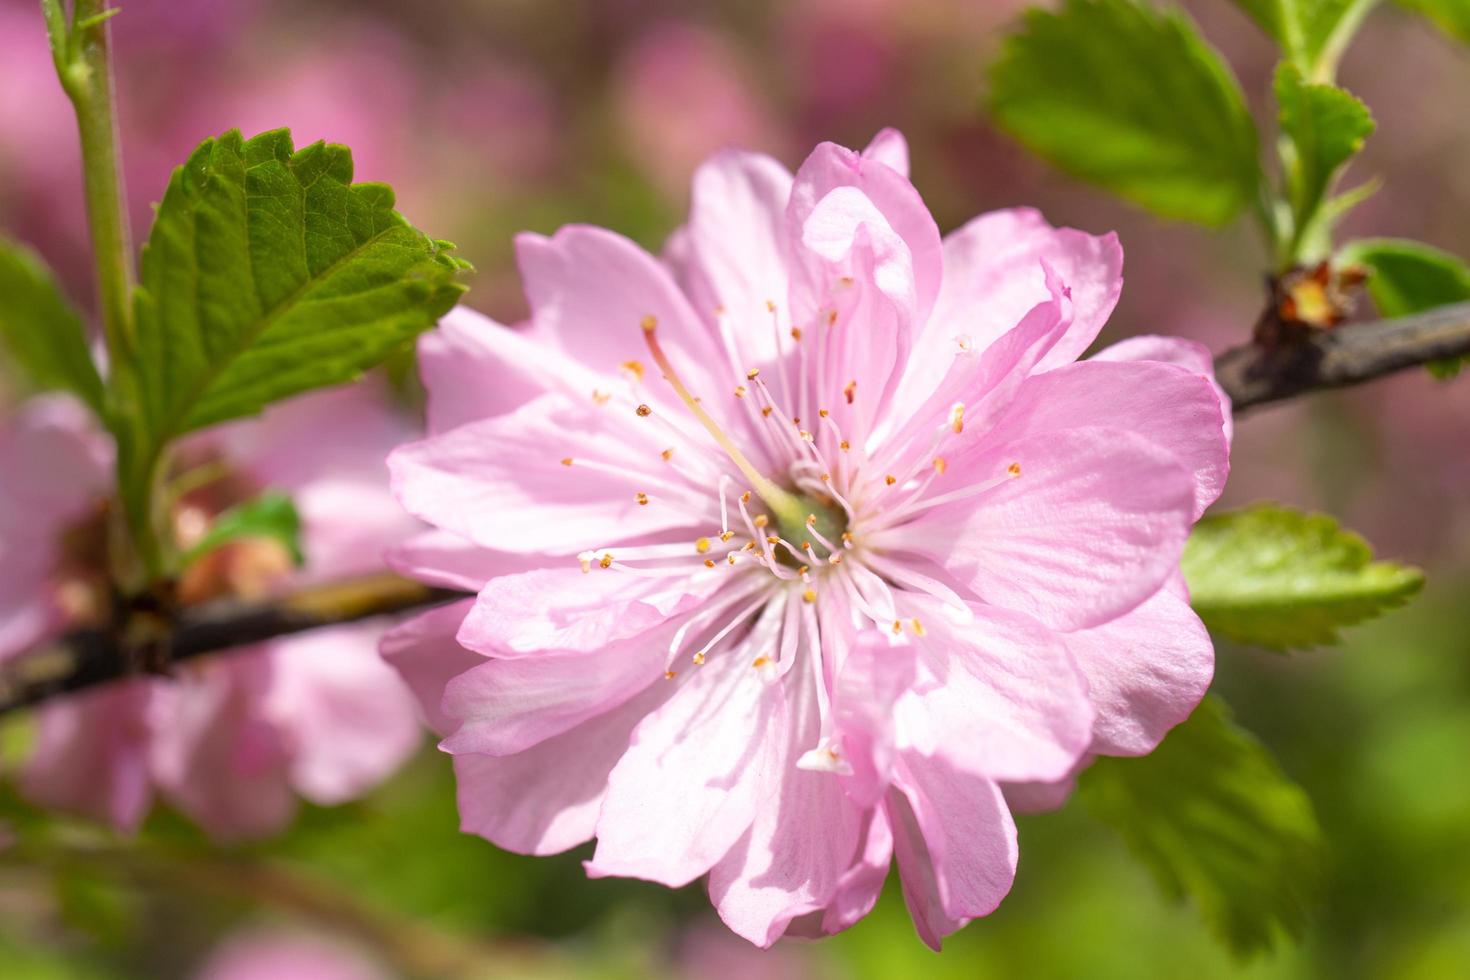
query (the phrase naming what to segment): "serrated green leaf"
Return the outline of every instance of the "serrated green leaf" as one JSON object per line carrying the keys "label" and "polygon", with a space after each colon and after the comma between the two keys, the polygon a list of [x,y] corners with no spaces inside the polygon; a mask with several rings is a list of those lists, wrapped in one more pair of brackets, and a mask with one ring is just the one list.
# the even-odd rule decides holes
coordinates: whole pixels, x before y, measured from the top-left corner
{"label": "serrated green leaf", "polygon": [[[1470,301],[1470,266],[1454,254],[1417,242],[1399,239],[1365,239],[1350,243],[1340,251],[1339,261],[1360,264],[1370,271],[1367,287],[1379,312],[1386,317],[1405,316],[1453,303]],[[1453,358],[1430,363],[1427,368],[1437,377],[1448,378],[1457,375],[1470,358]]]}
{"label": "serrated green leaf", "polygon": [[1335,73],[1337,63],[1348,42],[1377,0],[1236,0],[1237,5],[1241,7],[1276,41],[1287,58],[1307,79],[1314,81],[1330,81]]}
{"label": "serrated green leaf", "polygon": [[301,567],[305,561],[300,542],[301,524],[298,512],[288,495],[277,492],[267,492],[254,499],[227,510],[217,516],[206,533],[183,557],[186,566],[222,546],[235,541],[252,538],[275,540],[286,548],[296,566]]}
{"label": "serrated green leaf", "polygon": [[142,258],[137,304],[138,362],[135,395],[141,403],[147,442],[155,447],[176,434],[257,412],[267,404],[298,393],[350,380],[429,327],[455,303],[463,288],[455,278],[465,266],[447,247],[412,228],[393,208],[393,190],[382,184],[352,184],[352,159],[347,147],[319,143],[294,151],[288,131],[278,129],[244,141],[237,130],[204,142],[172,176]]}
{"label": "serrated green leaf", "polygon": [[1038,154],[1059,167],[1164,216],[1214,226],[1226,225],[1253,199],[1259,178],[1256,133],[1238,85],[1225,64],[1181,12],[1162,13],[1132,0],[1067,0],[1058,11],[1028,10],[1022,31],[1010,38],[991,73],[990,109],[997,123]]}
{"label": "serrated green leaf", "polygon": [[1429,19],[1448,35],[1470,45],[1470,0],[1397,0],[1402,7],[1421,14]]}
{"label": "serrated green leaf", "polygon": [[1364,139],[1374,131],[1375,123],[1366,106],[1349,93],[1332,85],[1307,83],[1293,65],[1284,62],[1278,69],[1275,80],[1275,94],[1279,109],[1279,122],[1284,139],[1283,158],[1296,228],[1304,228],[1312,222],[1342,167],[1361,150]]}
{"label": "serrated green leaf", "polygon": [[1281,651],[1335,643],[1339,629],[1376,616],[1403,603],[1423,586],[1423,575],[1417,569],[1388,562],[1376,562],[1363,538],[1342,529],[1334,519],[1265,504],[1205,518],[1198,523],[1184,550],[1183,566],[1194,609],[1211,631],[1234,640]]}
{"label": "serrated green leaf", "polygon": [[1232,721],[1228,707],[1211,695],[1149,755],[1141,758],[1101,758],[1080,775],[1079,795],[1091,812],[1114,829],[1149,868],[1168,895],[1193,901],[1211,930],[1239,956],[1269,949],[1281,935],[1299,936],[1322,887],[1326,848],[1307,794],[1283,773],[1267,749]]}
{"label": "serrated green leaf", "polygon": [[0,238],[0,348],[20,369],[22,381],[43,389],[69,390],[88,404],[100,416],[103,412],[103,384],[90,354],[82,319],[62,295],[57,284],[40,257],[16,243]]}

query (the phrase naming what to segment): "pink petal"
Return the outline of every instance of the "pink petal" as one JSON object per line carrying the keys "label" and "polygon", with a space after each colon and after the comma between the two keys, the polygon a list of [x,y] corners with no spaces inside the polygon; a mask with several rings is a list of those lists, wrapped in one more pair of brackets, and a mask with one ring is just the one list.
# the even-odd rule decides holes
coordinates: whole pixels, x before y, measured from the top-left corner
{"label": "pink petal", "polygon": [[719,307],[732,327],[731,336],[748,367],[770,362],[776,353],[774,329],[758,329],[772,319],[766,303],[785,304],[788,290],[787,271],[789,245],[785,232],[785,210],[791,193],[792,175],[779,163],[763,154],[726,150],[699,166],[694,178],[688,223],[683,240],[689,293],[701,316],[712,318]]}
{"label": "pink petal", "polygon": [[152,790],[148,764],[149,712],[154,681],[130,681],[52,701],[37,710],[36,746],[21,775],[21,790],[27,798],[43,806],[84,814],[128,833],[137,829],[152,803]]}
{"label": "pink petal", "polygon": [[[833,658],[840,665],[832,701],[834,726],[841,743],[843,757],[854,772],[843,778],[844,790],[858,806],[866,809],[875,806],[886,793],[892,773],[896,740],[894,726],[895,705],[913,684],[916,674],[916,650],[910,645],[892,646],[874,630],[861,631],[844,656]],[[843,625],[823,621],[824,637],[842,629]]]}
{"label": "pink petal", "polygon": [[886,128],[878,132],[861,154],[864,160],[872,160],[889,167],[904,178],[908,178],[910,173],[910,159],[909,148],[905,138],[899,130],[892,128]]}
{"label": "pink petal", "polygon": [[[986,493],[933,508],[908,525],[870,536],[873,545],[912,551],[931,558],[986,601],[1025,613],[1056,629],[1070,630],[1099,625],[1134,607],[1158,590],[1177,566],[1194,513],[1195,479],[1172,455],[1139,435],[1119,429],[1074,428],[1047,434],[1037,434],[1005,445],[987,443],[976,455],[948,469],[958,486],[994,484]],[[1007,477],[1012,465],[1019,467],[1019,476]]]}
{"label": "pink petal", "polygon": [[1008,331],[1031,308],[1048,297],[1040,263],[1045,262],[1070,289],[1075,312],[1070,330],[1041,363],[1040,370],[1067,364],[1079,357],[1096,337],[1114,308],[1121,290],[1122,251],[1114,234],[1096,237],[1070,229],[1054,229],[1033,209],[1009,209],[981,215],[945,238],[943,248],[944,284],[924,331],[916,341],[905,383],[922,389],[942,376],[958,337],[966,337],[973,346],[981,350]]}
{"label": "pink petal", "polygon": [[443,714],[441,707],[444,690],[451,679],[486,662],[486,658],[461,647],[455,637],[474,600],[466,599],[433,609],[390,630],[381,638],[380,649],[382,658],[397,671],[418,701],[422,715],[433,730],[444,736],[458,727],[459,721]]}
{"label": "pink petal", "polygon": [[[491,549],[547,555],[569,555],[697,522],[682,498],[669,499],[654,487],[658,475],[638,469],[638,459],[660,462],[656,443],[634,442],[635,418],[613,420],[606,412],[550,394],[508,415],[473,423],[398,449],[388,458],[394,493],[407,511],[430,523]],[[621,469],[621,476],[605,472],[579,474],[564,459],[599,462]],[[651,503],[640,505],[636,494],[646,491]]]}
{"label": "pink petal", "polygon": [[547,364],[563,360],[522,332],[506,327],[470,307],[459,305],[439,321],[438,328],[422,335],[418,342],[419,373],[428,394],[427,413],[429,432],[442,433],[469,422],[505,414],[547,392]]}
{"label": "pink petal", "polygon": [[264,711],[289,737],[293,750],[290,766],[292,785],[304,796],[320,805],[335,805],[359,796],[392,774],[424,743],[412,692],[376,652],[382,627],[370,623],[322,630],[270,644],[269,654],[275,662]]}
{"label": "pink petal", "polygon": [[894,830],[894,843],[905,899],[922,940],[938,951],[942,938],[976,918],[994,911],[1013,884],[1018,855],[1015,827],[999,787],[990,781],[956,773],[944,765],[916,755],[906,756],[901,790],[891,792],[888,807]]}
{"label": "pink petal", "polygon": [[808,665],[797,664],[784,684],[784,740],[772,755],[765,777],[771,784],[759,795],[770,801],[756,810],[754,820],[742,839],[710,870],[709,893],[723,921],[735,932],[758,946],[768,947],[780,937],[794,918],[825,907],[858,853],[864,814],[845,796],[841,783],[833,774],[797,768],[797,760],[821,738],[813,673]]}
{"label": "pink petal", "polygon": [[1056,634],[1027,617],[995,607],[972,605],[972,620],[963,623],[936,602],[909,597],[900,608],[901,616],[920,620],[925,635],[911,639],[918,653],[919,674],[912,691],[901,698],[895,714],[901,743],[942,760],[954,769],[999,781],[1053,780],[1069,773],[1090,744],[1094,715],[1083,677]]}
{"label": "pink petal", "polygon": [[282,829],[294,815],[296,804],[289,785],[291,752],[285,732],[267,719],[264,707],[272,681],[273,662],[264,649],[252,649],[209,661],[197,671],[183,675],[159,691],[154,724],[153,757],[156,783],[172,804],[220,840],[262,837]]}
{"label": "pink petal", "polygon": [[1228,444],[1233,440],[1233,420],[1231,399],[1219,385],[1214,374],[1213,359],[1208,349],[1200,343],[1182,338],[1151,335],[1143,335],[1126,339],[1094,354],[1089,360],[1106,361],[1154,361],[1179,366],[1208,379],[1220,401],[1225,436]]}
{"label": "pink petal", "polygon": [[513,756],[460,755],[453,760],[459,789],[457,795],[462,831],[480,835],[498,846],[517,853],[544,855],[562,852],[592,838],[607,790],[609,773],[628,748],[632,729],[671,692],[667,686],[654,685],[645,694],[610,712]]}
{"label": "pink petal", "polygon": [[546,650],[567,651],[594,651],[616,641],[640,635],[705,600],[723,584],[721,578],[710,576],[694,581],[685,573],[660,577],[623,575],[611,570],[595,569],[589,574],[574,566],[497,577],[484,586],[457,637],[466,648],[488,655],[514,656]]}
{"label": "pink petal", "polygon": [[1142,755],[1152,751],[1171,728],[1185,720],[1203,697],[1213,677],[1214,653],[1210,636],[1190,606],[1181,577],[1176,574],[1171,582],[1144,603],[1106,624],[1065,635],[1063,639],[1087,679],[1092,701],[1098,712],[1094,728],[1093,751],[1108,755]]}
{"label": "pink petal", "polygon": [[886,806],[879,806],[869,811],[858,859],[841,877],[820,923],[820,932],[829,935],[847,929],[866,916],[876,903],[891,866],[893,854],[893,835]]}
{"label": "pink petal", "polygon": [[475,544],[467,539],[446,531],[432,530],[417,534],[385,553],[384,558],[389,567],[403,575],[431,585],[478,593],[492,578],[530,571],[544,566],[545,560],[538,556],[494,551]]}
{"label": "pink petal", "polygon": [[750,826],[759,807],[777,805],[765,775],[772,771],[786,737],[782,690],[774,665],[751,666],[755,655],[751,644],[712,653],[704,666],[686,668],[685,678],[667,703],[644,720],[634,732],[631,747],[610,774],[608,795],[597,824],[598,848],[587,866],[590,876],[630,876],[679,887],[700,876],[729,852]]}
{"label": "pink petal", "polygon": [[1221,493],[1229,470],[1228,445],[1223,435],[1220,402],[1208,377],[1166,364],[1149,361],[1122,363],[1091,360],[1068,365],[1025,380],[997,428],[1008,438],[1024,439],[1084,426],[1126,430],[1148,439],[1194,473],[1196,520]]}

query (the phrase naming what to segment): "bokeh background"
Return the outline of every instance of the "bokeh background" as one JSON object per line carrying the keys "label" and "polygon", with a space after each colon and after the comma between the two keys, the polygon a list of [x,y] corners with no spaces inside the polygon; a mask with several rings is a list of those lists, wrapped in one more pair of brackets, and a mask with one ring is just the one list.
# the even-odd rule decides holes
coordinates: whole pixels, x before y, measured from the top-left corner
{"label": "bokeh background", "polygon": [[[1413,371],[1361,390],[1317,396],[1241,419],[1224,506],[1265,499],[1332,512],[1386,556],[1424,566],[1430,585],[1412,606],[1350,633],[1342,647],[1287,657],[1221,646],[1217,688],[1311,794],[1333,849],[1332,882],[1304,941],[1243,963],[1213,942],[1189,907],[1167,901],[1112,835],[1077,806],[1022,821],[1020,878],[1003,908],[955,936],[938,958],[918,944],[895,888],[869,919],[838,939],[759,952],[723,932],[701,892],[583,877],[580,852],[549,859],[520,858],[458,833],[448,759],[431,748],[381,791],[345,808],[305,809],[288,835],[257,845],[217,848],[165,811],[137,839],[83,861],[38,867],[0,858],[0,977],[390,978],[417,964],[468,962],[501,976],[856,977],[1456,977],[1470,974],[1470,377],[1444,384]],[[981,110],[985,66],[1023,4],[1002,0],[127,0],[114,32],[129,205],[140,237],[171,170],[206,135],[290,126],[300,145],[320,137],[352,146],[359,178],[393,183],[404,214],[477,265],[469,303],[510,323],[524,313],[509,243],[513,232],[575,221],[609,225],[656,249],[683,215],[692,168],[727,143],[769,151],[793,167],[819,139],[861,146],[883,125],[901,126],[911,142],[915,181],[945,230],[988,208],[1034,204],[1055,224],[1121,233],[1128,285],[1104,341],[1147,331],[1186,335],[1218,349],[1244,341],[1263,301],[1264,248],[1245,225],[1219,234],[1160,222],[1054,172],[988,126]],[[1376,10],[1345,59],[1340,81],[1372,107],[1379,125],[1349,181],[1380,175],[1386,185],[1347,222],[1346,233],[1412,237],[1470,256],[1470,53],[1396,7]],[[55,80],[35,0],[0,0],[0,228],[44,253],[84,305],[91,291],[73,116]],[[1228,58],[1262,118],[1275,53],[1230,0],[1192,0],[1184,5]],[[412,373],[400,369],[395,398],[413,416]],[[0,364],[0,411],[9,397]]]}

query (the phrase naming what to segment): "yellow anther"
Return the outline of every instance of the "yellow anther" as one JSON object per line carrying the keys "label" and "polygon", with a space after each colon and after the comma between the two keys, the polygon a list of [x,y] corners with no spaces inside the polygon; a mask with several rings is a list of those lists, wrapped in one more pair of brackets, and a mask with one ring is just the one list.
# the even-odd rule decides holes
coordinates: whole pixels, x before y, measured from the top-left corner
{"label": "yellow anther", "polygon": [[894,485],[897,481],[896,477],[891,474],[885,475],[885,484],[889,486]]}
{"label": "yellow anther", "polygon": [[765,539],[768,544],[775,545],[779,543],[781,539],[775,535],[770,535]]}
{"label": "yellow anther", "polygon": [[835,326],[839,317],[838,311],[834,309],[828,312],[827,321],[829,327]]}
{"label": "yellow anther", "polygon": [[606,569],[610,567],[613,562],[613,556],[609,553],[605,553],[599,561],[598,563],[601,568]]}
{"label": "yellow anther", "polygon": [[768,312],[772,313],[776,313],[776,305],[774,301],[768,299],[765,304]]}
{"label": "yellow anther", "polygon": [[947,463],[944,457],[935,457],[932,465],[939,475],[944,475],[947,469]]}
{"label": "yellow anther", "polygon": [[750,491],[746,491],[741,495],[740,499],[742,503],[749,503],[752,495]]}
{"label": "yellow anther", "polygon": [[915,635],[922,637],[926,635],[926,631],[923,625],[919,619],[915,618],[911,620],[911,626]]}
{"label": "yellow anther", "polygon": [[568,467],[572,466],[574,461],[572,457],[565,457],[560,460],[562,465]]}
{"label": "yellow anther", "polygon": [[803,592],[803,601],[809,604],[815,603],[817,596],[815,591],[811,589],[808,589]]}
{"label": "yellow anther", "polygon": [[642,317],[640,325],[644,332],[649,333],[653,333],[657,327],[657,318],[650,314]]}
{"label": "yellow anther", "polygon": [[643,492],[638,492],[635,499],[639,505],[646,506],[649,502],[649,498],[647,494]]}
{"label": "yellow anther", "polygon": [[697,651],[692,658],[693,663],[697,665],[703,665],[706,660],[706,651]]}
{"label": "yellow anther", "polygon": [[752,666],[755,668],[759,668],[764,666],[770,662],[770,658],[765,655],[761,655],[753,660]]}
{"label": "yellow anther", "polygon": [[840,449],[845,452],[850,451],[850,444],[848,440],[842,440],[839,444]]}
{"label": "yellow anther", "polygon": [[851,380],[843,389],[843,393],[847,403],[851,405],[854,401],[855,391],[857,384],[855,380]]}
{"label": "yellow anther", "polygon": [[1007,467],[1007,473],[1012,477],[1019,477],[1021,474],[1021,468],[1019,462],[1014,462]]}
{"label": "yellow anther", "polygon": [[673,670],[665,670],[664,675],[665,679],[669,680],[673,680],[677,676],[677,672]]}
{"label": "yellow anther", "polygon": [[806,519],[806,524],[810,527],[814,527],[817,521],[817,518],[815,514],[809,514]]}
{"label": "yellow anther", "polygon": [[710,550],[711,543],[708,537],[699,537],[695,543],[697,553],[704,554]]}
{"label": "yellow anther", "polygon": [[704,562],[705,567],[710,569],[714,568],[716,563],[711,559],[705,559]]}
{"label": "yellow anther", "polygon": [[629,360],[622,363],[622,368],[634,377],[638,382],[643,379],[645,371],[644,365],[639,360]]}
{"label": "yellow anther", "polygon": [[637,406],[636,411],[637,416],[642,417],[647,417],[652,414],[652,410],[650,406],[645,403],[642,403]]}
{"label": "yellow anther", "polygon": [[793,326],[790,331],[790,334],[794,341],[799,342],[802,338],[802,332],[800,328]]}
{"label": "yellow anther", "polygon": [[849,547],[853,545],[855,539],[850,532],[844,531],[841,536],[843,543]]}
{"label": "yellow anther", "polygon": [[734,394],[736,398],[743,398],[748,390],[742,384],[734,389]]}
{"label": "yellow anther", "polygon": [[753,525],[758,528],[763,528],[769,525],[769,517],[765,514],[756,514],[752,521]]}
{"label": "yellow anther", "polygon": [[829,417],[830,413],[828,409],[823,408],[819,410],[819,415],[821,418],[825,418]]}
{"label": "yellow anther", "polygon": [[828,560],[830,565],[837,565],[841,563],[842,559],[842,553],[833,553]]}
{"label": "yellow anther", "polygon": [[819,478],[823,483],[831,483],[831,473],[822,473]]}
{"label": "yellow anther", "polygon": [[751,369],[746,372],[746,376],[748,380],[753,380],[757,378],[760,372],[759,369]]}
{"label": "yellow anther", "polygon": [[814,435],[808,430],[799,430],[799,435],[802,440],[810,443],[814,442]]}
{"label": "yellow anther", "polygon": [[892,625],[892,631],[894,635],[898,635],[902,633],[903,626],[901,620],[895,620]]}
{"label": "yellow anther", "polygon": [[761,411],[762,416],[767,418],[771,415],[772,411],[772,406],[764,406]]}
{"label": "yellow anther", "polygon": [[725,530],[719,535],[721,542],[727,542],[733,538],[734,532],[730,530]]}
{"label": "yellow anther", "polygon": [[964,404],[958,403],[952,408],[950,423],[953,432],[957,434],[963,432],[964,422]]}
{"label": "yellow anther", "polygon": [[660,455],[665,462],[670,461],[674,453],[674,449],[672,447],[662,450]]}
{"label": "yellow anther", "polygon": [[591,396],[594,403],[600,406],[606,404],[611,398],[610,394],[594,389]]}

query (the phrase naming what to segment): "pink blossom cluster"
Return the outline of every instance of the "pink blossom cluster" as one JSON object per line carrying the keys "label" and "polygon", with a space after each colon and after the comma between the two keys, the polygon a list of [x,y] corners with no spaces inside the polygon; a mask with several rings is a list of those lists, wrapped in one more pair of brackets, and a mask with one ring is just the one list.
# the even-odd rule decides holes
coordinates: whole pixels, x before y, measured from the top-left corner
{"label": "pink blossom cluster", "polygon": [[943,239],[908,175],[905,141],[886,130],[862,153],[823,143],[793,175],[767,156],[724,151],[697,170],[689,218],[658,259],[605,229],[575,226],[516,242],[531,320],[513,330],[461,309],[419,346],[431,434],[389,457],[394,491],[405,508],[434,527],[396,552],[405,573],[478,593],[394,630],[383,650],[417,692],[454,759],[463,828],[519,853],[552,854],[597,838],[587,872],[683,885],[705,876],[714,906],[733,931],[757,944],[845,929],[870,911],[894,859],[920,936],[930,944],[998,905],[1012,884],[1018,855],[1012,808],[1055,804],[1093,754],[1143,755],[1194,708],[1213,675],[1212,643],[1189,607],[1178,564],[1188,530],[1220,492],[1228,471],[1229,413],[1198,344],[1136,337],[1082,360],[1119,298],[1122,257],[1116,238],[1054,228],[1029,209],[986,213]]}
{"label": "pink blossom cluster", "polygon": [[[282,829],[294,813],[298,794],[322,805],[350,800],[387,777],[418,747],[422,735],[416,707],[401,682],[375,655],[381,624],[342,626],[178,665],[170,678],[132,680],[48,702],[37,710],[35,746],[20,776],[21,790],[39,804],[82,813],[128,831],[137,827],[159,794],[218,838],[258,836]],[[172,515],[185,545],[229,499],[271,488],[289,493],[300,514],[307,572],[294,576],[284,547],[250,539],[231,544],[187,569],[180,586],[185,600],[261,597],[284,584],[365,574],[381,568],[383,551],[416,528],[386,493],[381,458],[409,432],[371,385],[301,399],[268,412],[264,418],[214,431],[184,447],[179,457],[196,465],[178,475],[201,486],[182,496]],[[0,431],[0,659],[15,657],[72,626],[97,622],[107,602],[107,500],[112,482],[112,446],[80,404],[55,395],[29,401]]]}

